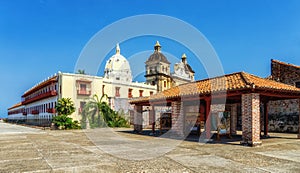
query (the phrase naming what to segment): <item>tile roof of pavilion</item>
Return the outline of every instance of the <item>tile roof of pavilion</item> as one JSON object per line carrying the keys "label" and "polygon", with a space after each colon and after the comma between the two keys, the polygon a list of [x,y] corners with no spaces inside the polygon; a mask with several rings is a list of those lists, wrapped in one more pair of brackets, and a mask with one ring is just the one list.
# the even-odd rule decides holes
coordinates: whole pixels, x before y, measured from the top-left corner
{"label": "tile roof of pavilion", "polygon": [[203,96],[208,95],[221,93],[225,93],[239,91],[244,91],[246,90],[259,92],[260,91],[274,92],[295,94],[300,96],[300,88],[296,88],[296,87],[271,80],[259,77],[245,72],[239,72],[235,73],[229,74],[223,76],[207,79],[197,81],[177,86],[148,97],[133,98],[129,103],[133,104],[158,100],[171,99],[183,97]]}

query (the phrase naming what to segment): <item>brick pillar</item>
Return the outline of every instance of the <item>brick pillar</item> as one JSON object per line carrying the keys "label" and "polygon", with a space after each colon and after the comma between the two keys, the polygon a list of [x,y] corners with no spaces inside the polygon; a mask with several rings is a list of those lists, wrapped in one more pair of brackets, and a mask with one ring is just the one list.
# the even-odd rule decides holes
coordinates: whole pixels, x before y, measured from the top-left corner
{"label": "brick pillar", "polygon": [[180,137],[184,136],[184,118],[183,107],[183,103],[180,101],[175,101],[171,103],[172,111],[172,131],[177,135]]}
{"label": "brick pillar", "polygon": [[142,106],[138,105],[135,105],[134,108],[135,109],[134,114],[134,131],[138,132],[142,132],[143,127],[142,126],[143,121],[142,110]]}
{"label": "brick pillar", "polygon": [[249,94],[243,94],[242,97],[242,127],[243,135],[242,133],[243,139],[243,143],[246,144],[253,146],[259,145],[261,144],[260,137],[260,95],[257,93],[251,93]]}
{"label": "brick pillar", "polygon": [[230,120],[230,134],[234,135],[236,134],[237,118],[237,108],[238,108],[237,104],[233,104],[231,105]]}

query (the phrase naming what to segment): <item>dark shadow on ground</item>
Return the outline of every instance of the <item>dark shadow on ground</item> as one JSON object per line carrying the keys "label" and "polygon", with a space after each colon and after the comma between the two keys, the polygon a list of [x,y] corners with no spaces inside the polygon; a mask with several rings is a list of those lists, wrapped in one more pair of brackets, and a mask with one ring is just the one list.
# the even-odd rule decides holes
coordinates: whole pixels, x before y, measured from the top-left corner
{"label": "dark shadow on ground", "polygon": [[297,139],[296,135],[298,134],[295,134],[295,138],[291,137],[278,136],[274,136],[277,134],[274,135],[274,134],[271,136],[266,136],[268,137],[264,136],[261,136],[261,139],[277,139],[275,138],[280,139]]}
{"label": "dark shadow on ground", "polygon": [[[152,136],[158,138],[166,138],[178,140],[183,140],[193,142],[200,142],[210,144],[223,144],[236,145],[240,145],[240,142],[242,142],[242,135],[232,135],[230,139],[226,136],[222,136],[219,141],[218,139],[217,141],[217,135],[215,134],[213,134],[210,140],[204,141],[202,140],[201,142],[200,136],[195,133],[191,133],[186,137],[184,139],[175,135],[170,134],[168,135],[167,136],[165,132],[161,134],[159,130],[156,130],[154,134],[151,130],[146,129],[141,132],[136,132],[132,130],[124,131],[117,131],[123,133],[127,133],[139,135]],[[204,131],[203,133],[205,133]]]}

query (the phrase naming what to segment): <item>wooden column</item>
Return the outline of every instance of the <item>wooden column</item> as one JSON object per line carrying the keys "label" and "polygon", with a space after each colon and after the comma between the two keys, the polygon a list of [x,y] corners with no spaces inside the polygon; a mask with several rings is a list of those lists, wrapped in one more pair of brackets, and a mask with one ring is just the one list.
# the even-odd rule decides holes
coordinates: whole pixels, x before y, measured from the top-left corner
{"label": "wooden column", "polygon": [[205,127],[206,135],[206,139],[210,139],[211,137],[211,118],[210,113],[211,109],[210,111],[211,107],[211,98],[206,98],[205,101],[206,105],[205,114],[205,122],[206,120]]}
{"label": "wooden column", "polygon": [[268,120],[269,122],[268,117],[268,101],[265,101],[264,104],[264,136],[267,137],[268,137]]}
{"label": "wooden column", "polygon": [[231,110],[230,114],[231,112],[230,119],[230,133],[231,135],[235,135],[236,134],[237,118],[237,106],[238,108],[237,104],[232,104],[231,106]]}
{"label": "wooden column", "polygon": [[206,106],[200,103],[202,102],[200,100],[199,112],[200,120],[199,125],[198,129],[199,127],[198,131],[198,135],[202,134],[201,133],[201,128],[205,128],[203,127],[201,127],[201,122],[204,121],[205,123],[205,119],[207,118],[205,118],[206,114],[205,115]]}

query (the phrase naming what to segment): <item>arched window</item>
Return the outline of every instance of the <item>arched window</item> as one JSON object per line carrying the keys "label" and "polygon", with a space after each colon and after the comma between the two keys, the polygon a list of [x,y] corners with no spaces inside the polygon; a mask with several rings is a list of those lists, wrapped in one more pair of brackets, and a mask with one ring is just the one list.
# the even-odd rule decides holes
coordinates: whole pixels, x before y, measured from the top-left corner
{"label": "arched window", "polygon": [[139,96],[142,97],[143,97],[143,90],[139,90]]}
{"label": "arched window", "polygon": [[115,97],[120,97],[120,87],[116,87],[115,90]]}
{"label": "arched window", "polygon": [[128,98],[132,98],[132,90],[134,89],[129,88],[128,91]]}

